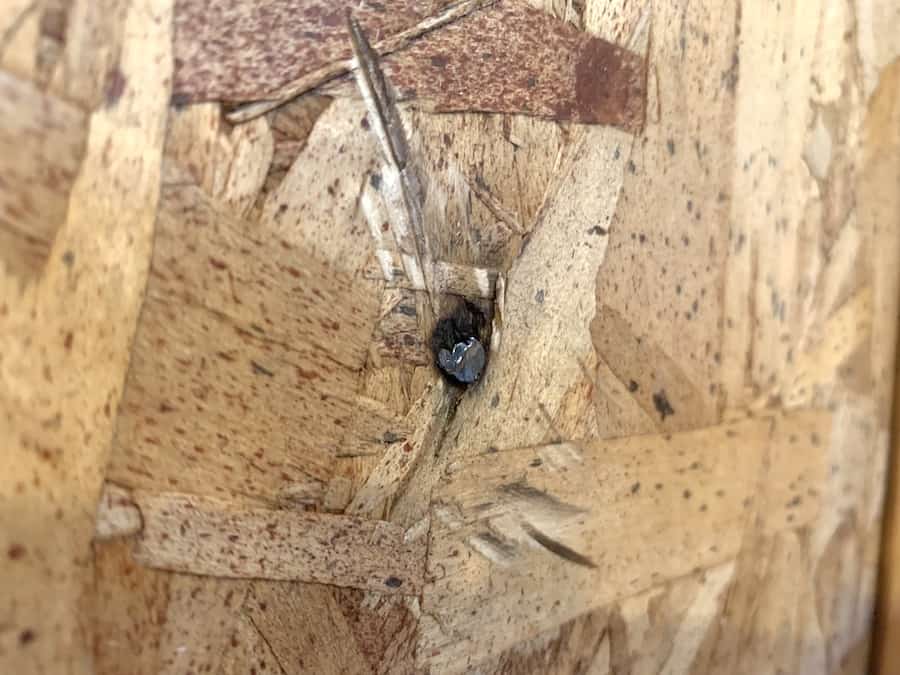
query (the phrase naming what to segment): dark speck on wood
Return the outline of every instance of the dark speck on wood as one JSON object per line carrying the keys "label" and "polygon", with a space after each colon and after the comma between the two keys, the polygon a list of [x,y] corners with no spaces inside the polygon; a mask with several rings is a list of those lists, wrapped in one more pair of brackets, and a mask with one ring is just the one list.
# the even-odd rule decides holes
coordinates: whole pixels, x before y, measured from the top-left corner
{"label": "dark speck on wood", "polygon": [[584,567],[592,568],[596,568],[596,564],[589,558],[581,554],[562,543],[546,535],[535,528],[528,523],[524,523],[523,527],[529,536],[536,542],[550,552],[565,560]]}
{"label": "dark speck on wood", "polygon": [[667,416],[676,414],[668,400],[664,390],[660,390],[659,392],[653,394],[652,398],[655,408],[660,414],[662,420],[664,420]]}
{"label": "dark speck on wood", "polygon": [[274,377],[274,373],[263,366],[256,362],[251,360],[251,365],[253,373],[259,375],[264,375],[270,377]]}

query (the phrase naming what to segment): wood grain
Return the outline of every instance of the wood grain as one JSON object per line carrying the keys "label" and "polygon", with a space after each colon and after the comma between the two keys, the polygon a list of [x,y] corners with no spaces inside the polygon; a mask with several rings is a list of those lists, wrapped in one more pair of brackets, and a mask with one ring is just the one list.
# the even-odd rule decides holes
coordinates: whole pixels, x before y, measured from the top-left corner
{"label": "wood grain", "polygon": [[740,550],[747,528],[759,519],[761,532],[776,532],[811,522],[819,512],[819,499],[806,493],[808,487],[820,485],[826,469],[820,449],[828,446],[829,413],[812,411],[775,419],[762,418],[669,436],[635,437],[618,441],[592,441],[486,453],[458,467],[449,466],[450,478],[436,494],[429,571],[435,580],[425,590],[423,608],[426,613],[418,662],[440,672],[459,672],[481,655],[489,656],[583,612],[661,582],[726,561]]}
{"label": "wood grain", "polygon": [[[458,3],[448,0],[391,0],[386,4],[366,2],[306,2],[298,9],[296,3],[281,0],[260,5],[232,0],[199,1],[195,0],[178,0],[175,18],[175,47],[176,69],[174,92],[180,99],[241,101],[271,98],[291,81],[315,74],[330,63],[347,61],[352,56],[345,13],[351,10],[374,41],[379,42],[414,28],[430,17]],[[315,79],[307,87],[315,86]]]}
{"label": "wood grain", "polygon": [[94,583],[88,604],[92,611],[92,641],[95,672],[102,673],[128,672],[137,675],[156,675],[162,671],[164,658],[162,647],[170,606],[178,604],[171,602],[170,588],[172,584],[171,574],[138,565],[133,559],[131,553],[132,542],[126,538],[94,543]]}
{"label": "wood grain", "polygon": [[57,232],[65,220],[69,197],[84,151],[88,119],[81,110],[56,98],[46,95],[35,86],[4,71],[0,71],[0,151],[0,172],[2,179],[0,194],[0,257],[8,272],[25,280],[32,280],[39,276]]}
{"label": "wood grain", "polygon": [[[230,0],[204,4],[182,0],[176,20],[176,91],[180,101],[283,99],[289,93],[292,97],[347,71],[350,54],[345,14],[350,8],[373,43],[383,54],[385,41],[467,3],[476,11],[461,11],[457,20],[434,30],[417,30],[422,36],[385,60],[385,69],[401,100],[414,100],[418,106],[437,112],[476,111],[527,114],[574,122],[609,124],[635,131],[643,124],[645,75],[642,58],[603,39],[589,35],[526,4],[507,0],[493,3],[418,2],[414,0],[391,0],[376,11],[374,3],[307,3],[302,12],[295,12],[289,2],[276,2],[257,7]],[[230,36],[230,42],[219,39],[221,35]]]}
{"label": "wood grain", "polygon": [[147,277],[158,198],[166,109],[171,81],[171,3],[134,1],[128,5],[121,30],[127,35],[118,63],[119,87],[90,118],[84,159],[71,191],[68,210],[40,278],[22,290],[17,279],[0,274],[0,315],[3,362],[0,391],[0,436],[4,441],[9,464],[0,483],[3,507],[0,511],[0,576],[6,609],[0,641],[0,671],[9,672],[91,673],[90,618],[80,608],[91,579],[91,539],[118,405]]}
{"label": "wood grain", "polygon": [[396,88],[401,100],[408,99],[423,109],[436,112],[467,111],[527,114],[563,121],[610,125],[634,132],[643,125],[646,81],[643,59],[638,55],[603,39],[591,36],[520,2],[502,1],[430,34],[385,59],[385,72]]}
{"label": "wood grain", "polygon": [[283,580],[297,580],[373,590],[383,593],[417,594],[422,588],[425,541],[406,543],[403,528],[381,521],[300,511],[260,509],[215,499],[175,493],[152,494],[139,492],[133,497],[142,514],[143,527],[135,552],[136,559],[147,566],[199,575],[232,578],[257,578]]}
{"label": "wood grain", "polygon": [[352,280],[314,258],[287,235],[258,228],[228,214],[190,184],[172,183],[164,190],[147,299],[138,331],[108,476],[123,486],[182,490],[206,495],[237,494],[264,500],[283,499],[319,503],[341,445],[335,436],[353,410],[358,370],[363,366],[377,307],[359,295]]}
{"label": "wood grain", "polygon": [[408,498],[403,494],[417,465],[424,457],[427,462],[440,448],[452,406],[459,397],[443,379],[438,379],[420,398],[408,415],[409,420],[427,419],[427,423],[419,425],[409,437],[398,441],[386,448],[378,463],[370,472],[365,482],[354,495],[345,512],[372,518],[386,518],[393,510],[393,519],[410,526],[425,515],[419,508],[410,508]]}
{"label": "wood grain", "polygon": [[[892,417],[890,463],[887,477],[888,489],[885,504],[885,517],[881,559],[874,650],[875,672],[885,675],[900,668],[900,655],[895,648],[900,630],[900,576],[897,569],[900,564],[900,460],[900,398],[898,394],[900,361],[895,366]],[[882,191],[885,186],[895,184],[900,173],[900,132],[900,61],[894,61],[890,67],[885,69],[869,105],[866,128],[866,164],[864,171],[863,193],[871,196]],[[867,216],[879,224],[900,222],[900,202],[895,191],[893,199],[873,202]],[[894,311],[885,314],[897,316],[896,295],[884,299]],[[885,258],[897,254],[896,239],[898,235],[894,227],[894,251],[884,251]],[[889,379],[881,369],[875,374],[884,387]],[[886,391],[882,400],[889,400]],[[894,339],[898,335],[895,323]],[[885,232],[877,224],[878,232]]]}
{"label": "wood grain", "polygon": [[[0,192],[0,204],[43,233],[39,250],[0,245],[0,435],[11,456],[0,486],[0,649],[0,672],[439,673],[866,673],[880,666],[868,663],[886,480],[898,322],[897,11],[893,0],[691,4],[666,0],[390,1],[353,3],[402,99],[399,110],[425,191],[424,225],[434,256],[438,295],[460,292],[490,306],[493,271],[500,290],[490,364],[483,381],[456,396],[442,395],[427,357],[428,298],[409,281],[377,204],[383,175],[362,105],[342,75],[351,67],[343,4],[179,0],[183,13],[144,0],[2,0],[0,15],[0,120],[0,167],[17,188]],[[98,503],[104,478],[154,497],[210,505],[185,516],[217,526],[218,545],[198,560],[259,575],[260,513],[287,522],[284,533],[325,556],[325,571],[295,552],[276,551],[291,580],[235,579],[148,568],[132,558],[138,508],[117,498]],[[169,97],[171,19],[193,83],[218,82],[211,102]],[[364,555],[375,548],[386,570],[414,549],[419,581],[412,595],[379,587]],[[206,542],[185,536],[158,511],[150,543],[186,569]],[[883,587],[882,671],[891,672],[893,577]],[[364,540],[336,551],[315,537],[350,525]],[[559,124],[556,119],[604,123],[596,111],[630,115],[607,126]],[[885,568],[890,568],[895,529],[888,515]],[[326,585],[336,574],[364,589]],[[155,201],[164,151],[164,200]]]}

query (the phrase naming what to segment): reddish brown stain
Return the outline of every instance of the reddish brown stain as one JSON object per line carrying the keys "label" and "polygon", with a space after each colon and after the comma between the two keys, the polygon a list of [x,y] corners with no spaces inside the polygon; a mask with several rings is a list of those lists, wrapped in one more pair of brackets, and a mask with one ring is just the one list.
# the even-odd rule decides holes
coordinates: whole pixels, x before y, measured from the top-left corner
{"label": "reddish brown stain", "polygon": [[216,99],[245,100],[261,97],[293,79],[311,73],[326,64],[350,58],[351,54],[346,12],[352,10],[366,32],[378,41],[409,29],[423,19],[441,10],[450,0],[387,0],[383,3],[359,3],[354,0],[304,0],[299,9],[295,0],[273,0],[263,3],[246,3],[235,0],[179,0],[175,18],[175,72],[173,89],[183,101]]}
{"label": "reddish brown stain", "polygon": [[64,347],[67,351],[71,351],[72,346],[74,337],[72,332],[68,332],[65,336],[64,341]]}
{"label": "reddish brown stain", "polygon": [[[402,98],[420,98],[437,111],[474,111],[520,113],[588,123],[605,123],[636,131],[643,125],[645,80],[643,59],[522,3],[502,2],[427,33],[407,47],[385,58],[385,69]],[[336,3],[314,0],[299,13],[289,0],[277,0],[254,7],[232,0],[213,2],[182,0],[176,18],[176,90],[192,100],[224,99],[242,101],[262,99],[285,84],[319,70],[325,71],[350,55],[344,12],[352,7],[364,30],[377,42],[408,28],[440,11],[447,1],[391,0],[384,3],[384,12],[343,0]],[[238,38],[243,49],[229,47]],[[312,78],[309,87],[319,84]]]}
{"label": "reddish brown stain", "polygon": [[314,380],[319,379],[319,375],[315,371],[306,370],[299,366],[296,366],[295,369],[298,377],[307,380]]}
{"label": "reddish brown stain", "polygon": [[20,544],[15,543],[11,545],[8,549],[8,556],[10,560],[19,560],[24,557],[26,551],[24,547]]}
{"label": "reddish brown stain", "polygon": [[609,124],[635,130],[641,127],[644,111],[644,67],[643,60],[610,43],[594,37],[584,45],[575,67],[575,97],[572,110],[568,111],[571,116],[582,121]]}

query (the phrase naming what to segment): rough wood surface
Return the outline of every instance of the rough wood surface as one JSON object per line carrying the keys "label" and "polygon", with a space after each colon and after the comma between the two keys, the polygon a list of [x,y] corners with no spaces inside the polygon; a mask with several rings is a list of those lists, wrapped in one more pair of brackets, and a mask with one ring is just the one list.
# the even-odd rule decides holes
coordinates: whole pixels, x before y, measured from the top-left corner
{"label": "rough wood surface", "polygon": [[[434,303],[407,274],[384,203],[385,177],[364,105],[348,87],[347,4],[181,0],[170,18],[168,5],[134,0],[0,0],[0,108],[14,126],[0,125],[3,204],[42,231],[41,256],[1,250],[1,436],[12,454],[0,490],[0,631],[0,670],[12,672],[433,673],[865,673],[872,630],[898,324],[897,97],[900,18],[893,0],[791,1],[770,4],[532,0],[352,4],[403,102],[398,111],[424,195],[422,226],[433,257]],[[449,390],[426,362],[431,313],[449,304],[458,293],[493,311],[492,353],[484,381],[464,392]],[[258,565],[262,516],[273,517],[322,561],[275,550],[288,580],[205,576],[148,568],[131,554],[136,538],[186,571],[199,560],[218,574],[264,574]],[[134,507],[116,498],[98,503],[103,478],[134,488],[152,503],[211,504],[174,521],[159,510],[142,536]],[[224,86],[202,104],[168,92],[172,22],[190,81]],[[404,559],[419,570],[412,596],[376,578]],[[219,537],[191,539],[179,529],[186,517],[215,525]],[[349,549],[316,536],[348,526],[365,537]],[[610,73],[586,57],[601,48],[626,60]],[[880,653],[887,673],[893,634],[887,622]],[[647,64],[633,93],[614,86]],[[163,201],[156,205],[159,154],[165,153]],[[627,120],[585,115],[613,104]],[[374,549],[385,571],[365,567]],[[45,164],[62,180],[44,181]]]}
{"label": "rough wood surface", "polygon": [[[424,457],[426,462],[433,456],[441,445],[451,408],[456,400],[450,387],[443,380],[439,380],[423,394],[408,415],[409,419],[425,421],[408,437],[398,441],[386,448],[377,465],[371,470],[365,482],[354,495],[346,510],[349,514],[359,514],[371,518],[385,518],[397,499],[401,498],[417,465]],[[407,526],[414,523],[417,515],[422,518],[424,514],[403,515]]]}
{"label": "rough wood surface", "polygon": [[251,508],[244,504],[175,493],[150,494],[138,492],[133,497],[142,515],[143,525],[135,553],[136,559],[147,566],[200,575],[228,578],[255,578],[303,581],[374,590],[384,593],[417,594],[422,588],[425,546],[422,540],[409,542],[404,529],[383,521],[297,511]]}
{"label": "rough wood surface", "polygon": [[298,13],[289,1],[255,6],[230,0],[212,3],[180,2],[176,22],[176,91],[180,100],[224,100],[283,99],[286,82],[303,82],[288,88],[292,96],[345,72],[350,56],[345,14],[350,8],[375,46],[457,6],[472,5],[475,10],[440,30],[429,31],[385,60],[385,69],[400,97],[433,112],[468,111],[519,113],[577,122],[610,124],[635,131],[643,124],[646,79],[643,60],[639,56],[605,40],[587,34],[521,2],[504,0],[494,3],[392,1],[382,3],[309,3]]}
{"label": "rough wood surface", "polygon": [[490,656],[593,608],[731,558],[739,552],[749,529],[756,527],[770,533],[807,524],[819,513],[817,490],[827,471],[821,449],[827,446],[830,415],[813,411],[776,419],[760,418],[669,436],[637,436],[616,441],[571,443],[485,453],[465,465],[448,467],[450,477],[435,494],[429,571],[435,581],[426,588],[420,663],[435,672],[460,672],[474,662],[473,655]]}
{"label": "rough wood surface", "polygon": [[21,291],[18,281],[5,275],[0,280],[0,304],[3,324],[2,427],[8,466],[3,477],[0,540],[5,629],[0,634],[0,669],[9,672],[92,672],[88,621],[79,610],[90,576],[90,544],[116,411],[147,274],[157,202],[166,105],[171,79],[171,7],[165,2],[131,2],[122,28],[128,36],[118,66],[120,80],[102,107],[91,116],[84,158],[71,192],[68,214],[56,237],[41,277]]}
{"label": "rough wood surface", "polygon": [[418,107],[435,112],[476,111],[527,114],[572,122],[609,124],[635,132],[643,125],[646,81],[642,57],[624,48],[585,33],[518,2],[501,1],[494,6],[468,16],[442,30],[425,36],[407,48],[385,59],[385,72],[397,89],[400,99],[413,99]]}
{"label": "rough wood surface", "polygon": [[[334,599],[335,590],[324,586],[310,586],[300,589],[274,583],[259,583],[254,585],[253,591],[245,606],[249,618],[261,633],[266,636],[279,663],[286,674],[324,672],[364,673],[370,671],[370,666],[355,639],[351,638],[352,628],[348,619]],[[289,630],[290,625],[298,626],[300,630]]]}
{"label": "rough wood surface", "polygon": [[[278,91],[294,80],[313,77],[306,88],[310,88],[328,77],[346,71],[346,63],[352,55],[345,13],[350,9],[375,41],[382,42],[411,30],[416,34],[424,31],[423,22],[456,5],[477,6],[478,2],[457,2],[453,0],[391,0],[387,3],[310,1],[298,8],[296,3],[280,0],[262,5],[232,0],[209,2],[194,0],[178,0],[175,22],[175,48],[176,68],[174,90],[179,97],[189,100],[251,100],[276,97]],[[344,68],[336,73],[322,69],[336,61]]]}
{"label": "rough wood surface", "polygon": [[104,483],[97,510],[95,533],[95,540],[104,540],[129,536],[140,532],[143,524],[140,511],[131,498],[130,492],[126,489],[111,483]]}
{"label": "rough wood surface", "polygon": [[376,309],[357,293],[351,279],[309,255],[291,233],[255,228],[209,201],[198,187],[173,181],[164,189],[147,298],[139,326],[108,476],[113,481],[128,487],[183,490],[200,494],[237,494],[264,500],[285,499],[302,502],[320,503],[340,447],[336,435],[352,412],[358,370],[363,366]]}

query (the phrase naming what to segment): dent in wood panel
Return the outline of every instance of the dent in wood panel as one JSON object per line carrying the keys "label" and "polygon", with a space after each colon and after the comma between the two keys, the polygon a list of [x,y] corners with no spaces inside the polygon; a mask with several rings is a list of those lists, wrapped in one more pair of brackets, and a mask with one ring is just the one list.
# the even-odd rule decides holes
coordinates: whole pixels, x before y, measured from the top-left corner
{"label": "dent in wood panel", "polygon": [[553,179],[560,168],[557,163],[568,140],[557,126],[545,120],[522,117],[487,116],[473,114],[431,115],[414,111],[409,111],[407,126],[413,130],[411,142],[422,173],[426,177],[424,210],[428,236],[436,260],[458,265],[507,270],[521,251],[523,239],[534,228],[537,215],[543,203],[555,194],[556,185]]}
{"label": "dent in wood panel", "polygon": [[[615,148],[630,146],[630,139],[618,131],[592,128],[570,151],[561,173],[559,192],[549,201],[545,215],[532,234],[528,244],[507,275],[503,321],[503,339],[500,349],[493,353],[479,390],[463,398],[447,437],[454,440],[441,453],[452,460],[490,447],[516,447],[542,441],[547,431],[547,421],[540,408],[541,404],[552,418],[568,388],[581,377],[580,361],[590,353],[588,326],[594,310],[593,289],[584,279],[593,278],[604,259],[607,238],[589,234],[587,224],[605,221],[615,207],[624,165],[624,152],[616,160]],[[479,418],[479,425],[458,421]]]}

